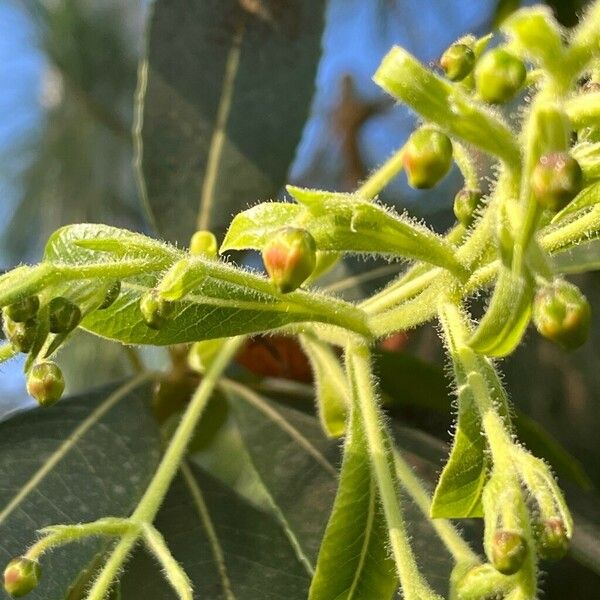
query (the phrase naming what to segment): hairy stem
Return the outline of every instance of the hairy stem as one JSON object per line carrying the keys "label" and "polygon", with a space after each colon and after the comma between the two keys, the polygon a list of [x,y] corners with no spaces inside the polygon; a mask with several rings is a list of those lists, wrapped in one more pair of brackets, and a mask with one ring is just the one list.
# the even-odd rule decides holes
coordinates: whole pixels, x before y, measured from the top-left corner
{"label": "hairy stem", "polygon": [[[398,450],[393,449],[395,472],[402,487],[407,491],[426,518],[430,519],[430,513],[431,499],[420,480]],[[431,519],[431,524],[444,544],[456,563],[463,562],[476,562],[480,560],[448,519]]]}
{"label": "hairy stem", "polygon": [[[241,345],[243,337],[235,337],[229,339],[223,346],[220,352],[205,374],[186,411],[153,478],[131,518],[132,522],[140,524],[152,523],[177,472],[200,417],[220,377]],[[140,529],[126,533],[117,544],[89,592],[86,600],[104,600],[128,555],[140,537]]]}
{"label": "hairy stem", "polygon": [[347,368],[354,401],[358,407],[365,433],[374,474],[377,484],[388,528],[390,542],[405,600],[436,600],[440,597],[432,590],[419,572],[410,543],[398,497],[393,469],[386,445],[386,433],[382,420],[373,386],[369,351],[366,346],[349,346],[347,350]]}
{"label": "hairy stem", "polygon": [[391,156],[385,163],[369,176],[369,178],[357,189],[356,194],[363,198],[373,198],[383,190],[391,180],[397,176],[403,168],[403,162],[404,146]]}

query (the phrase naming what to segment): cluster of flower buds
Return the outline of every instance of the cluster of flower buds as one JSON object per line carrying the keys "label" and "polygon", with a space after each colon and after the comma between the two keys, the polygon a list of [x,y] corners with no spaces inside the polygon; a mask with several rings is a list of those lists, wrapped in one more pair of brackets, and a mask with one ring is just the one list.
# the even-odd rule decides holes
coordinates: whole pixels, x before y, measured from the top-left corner
{"label": "cluster of flower buds", "polygon": [[482,48],[476,53],[474,45],[476,40],[470,36],[455,42],[444,52],[439,62],[447,78],[454,82],[465,81],[472,73],[473,77],[468,79],[468,84],[471,88],[474,84],[479,98],[488,104],[499,104],[507,102],[513,98],[525,82],[527,73],[524,62],[505,48],[499,47],[489,50],[480,57],[478,55]]}
{"label": "cluster of flower buds", "polygon": [[[185,258],[178,261],[168,270],[159,286],[144,293],[139,302],[139,308],[143,321],[150,329],[159,330],[174,316],[176,306],[173,301],[166,299],[160,291],[165,288],[169,288],[172,293],[174,287],[181,288],[181,295],[183,295],[183,283],[189,264],[189,258]],[[216,239],[212,232],[205,230],[200,230],[194,233],[190,241],[189,251],[190,257],[216,258],[218,248]]]}
{"label": "cluster of flower buds", "polygon": [[[11,344],[15,351],[27,354],[33,352],[37,355],[29,357],[33,364],[28,368],[27,385],[28,392],[42,407],[50,406],[58,401],[62,395],[65,385],[62,373],[56,364],[48,360],[36,360],[39,353],[47,358],[81,322],[83,316],[81,308],[69,298],[62,296],[55,296],[46,302],[42,301],[44,294],[26,296],[2,309],[3,330],[7,339]],[[118,299],[121,289],[121,281],[115,281],[106,289],[105,296],[95,308],[101,310],[108,308]],[[48,347],[44,346],[48,334],[54,334],[54,338]]]}
{"label": "cluster of flower buds", "polygon": [[558,344],[565,349],[570,350],[576,349],[585,343],[589,334],[591,319],[591,308],[586,298],[576,286],[561,279],[556,279],[553,283],[540,287],[536,294],[533,306],[533,321],[539,333],[544,337]]}

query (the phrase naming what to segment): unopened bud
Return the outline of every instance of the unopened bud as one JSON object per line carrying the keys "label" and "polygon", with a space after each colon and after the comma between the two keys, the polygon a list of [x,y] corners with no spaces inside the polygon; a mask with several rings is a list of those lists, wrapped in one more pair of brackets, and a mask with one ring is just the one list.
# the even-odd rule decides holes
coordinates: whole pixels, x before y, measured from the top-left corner
{"label": "unopened bud", "polygon": [[473,51],[468,45],[460,43],[454,43],[446,50],[440,59],[440,65],[448,78],[452,81],[460,81],[466,77],[472,70],[475,64],[475,55]]}
{"label": "unopened bud", "polygon": [[513,97],[523,84],[526,78],[526,69],[524,63],[518,58],[509,52],[501,48],[496,48],[485,53],[479,60],[475,68],[475,80],[477,92],[483,101],[494,104],[507,102]]}
{"label": "unopened bud", "polygon": [[434,187],[449,171],[452,161],[452,144],[449,138],[443,133],[427,127],[423,127],[415,131],[410,137],[405,146],[403,156],[403,163],[410,186],[417,189],[425,189]]}
{"label": "unopened bud", "polygon": [[120,294],[121,290],[121,282],[118,280],[111,284],[107,291],[104,299],[102,303],[98,306],[98,310],[102,310],[107,308],[111,306],[117,299]]}
{"label": "unopened bud", "polygon": [[510,575],[515,573],[521,568],[527,553],[527,544],[522,535],[515,531],[499,530],[494,533],[492,544],[492,552],[491,561],[496,570],[505,575]]}
{"label": "unopened bud", "polygon": [[272,281],[282,293],[288,293],[300,287],[312,273],[316,264],[316,244],[312,235],[306,230],[293,227],[285,227],[275,232],[262,251],[262,256],[265,268]]}
{"label": "unopened bud", "polygon": [[578,162],[566,152],[554,152],[542,156],[533,170],[531,184],[534,195],[538,203],[544,208],[556,212],[562,209],[581,191],[583,184],[583,175],[582,170]]}
{"label": "unopened bud", "polygon": [[16,322],[24,322],[33,319],[37,314],[40,304],[39,297],[34,295],[32,296],[28,296],[4,308],[4,315]]}
{"label": "unopened bud", "polygon": [[64,391],[65,383],[63,375],[60,369],[54,362],[49,361],[45,361],[34,364],[29,373],[27,379],[27,391],[42,407],[49,407],[56,403],[61,397]]}
{"label": "unopened bud", "polygon": [[480,190],[464,188],[455,195],[453,208],[455,216],[460,223],[466,227],[470,227],[475,219],[475,212],[481,202],[483,196]]}
{"label": "unopened bud", "polygon": [[28,353],[34,343],[37,330],[37,321],[34,319],[24,322],[16,322],[5,315],[3,326],[4,332],[7,338],[11,343],[14,349],[19,352]]}
{"label": "unopened bud", "polygon": [[82,316],[79,307],[68,299],[63,297],[56,297],[51,300],[48,306],[49,310],[49,329],[51,333],[59,334],[60,333],[67,333],[75,329],[81,320]]}
{"label": "unopened bud", "polygon": [[217,240],[213,233],[207,230],[201,230],[194,233],[190,242],[190,254],[197,256],[204,256],[208,258],[215,258],[217,255]]}
{"label": "unopened bud", "polygon": [[150,290],[143,295],[139,304],[143,319],[147,326],[156,330],[160,329],[172,314],[174,308],[172,303],[162,298],[157,290]]}
{"label": "unopened bud", "polygon": [[568,350],[577,348],[585,343],[589,333],[591,318],[591,308],[586,298],[577,287],[563,280],[557,280],[553,284],[539,289],[535,297],[533,308],[533,321],[538,331],[541,335]]}
{"label": "unopened bud", "polygon": [[564,557],[568,550],[570,541],[563,521],[557,517],[553,517],[545,520],[536,526],[534,530],[537,538],[537,547],[540,558],[551,561],[557,561]]}
{"label": "unopened bud", "polygon": [[4,588],[7,593],[16,598],[24,596],[37,587],[41,574],[41,568],[37,561],[24,557],[19,557],[10,561],[4,571]]}

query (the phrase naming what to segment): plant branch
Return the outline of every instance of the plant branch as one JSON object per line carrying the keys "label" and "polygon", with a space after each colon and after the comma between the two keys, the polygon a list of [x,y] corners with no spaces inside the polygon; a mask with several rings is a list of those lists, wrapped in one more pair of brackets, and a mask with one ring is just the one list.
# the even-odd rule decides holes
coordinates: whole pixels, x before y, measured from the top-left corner
{"label": "plant branch", "polygon": [[[223,346],[220,352],[208,369],[185,412],[176,431],[154,476],[140,502],[130,518],[133,523],[143,524],[152,523],[169,488],[178,470],[196,426],[209,399],[220,377],[240,347],[243,337],[235,337],[229,339]],[[126,533],[117,544],[89,592],[86,600],[104,600],[114,581],[140,535],[139,530]]]}
{"label": "plant branch", "polygon": [[366,346],[349,346],[347,350],[347,368],[354,401],[359,411],[366,437],[373,470],[385,516],[392,550],[405,600],[438,600],[439,596],[432,590],[419,572],[409,539],[399,502],[393,469],[386,443],[387,433],[384,428],[373,386],[369,351]]}

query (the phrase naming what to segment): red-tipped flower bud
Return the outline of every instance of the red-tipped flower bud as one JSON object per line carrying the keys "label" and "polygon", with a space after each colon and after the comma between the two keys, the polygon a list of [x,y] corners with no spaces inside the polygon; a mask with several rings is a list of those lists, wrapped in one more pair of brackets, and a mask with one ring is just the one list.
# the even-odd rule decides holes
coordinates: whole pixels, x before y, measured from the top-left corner
{"label": "red-tipped flower bud", "polygon": [[26,353],[31,349],[35,340],[37,328],[37,322],[34,318],[26,322],[15,322],[7,316],[5,316],[3,326],[4,332],[7,338],[11,343],[15,350],[19,352]]}
{"label": "red-tipped flower bud", "polygon": [[470,227],[475,219],[475,212],[480,204],[483,197],[481,190],[463,188],[455,196],[453,208],[455,216],[460,223],[466,227]]}
{"label": "red-tipped flower bud", "polygon": [[203,256],[209,258],[216,258],[218,249],[216,238],[213,233],[207,230],[201,230],[194,233],[190,242],[190,254],[197,256]]}
{"label": "red-tipped flower bud", "polygon": [[510,575],[515,573],[521,568],[527,553],[527,544],[522,535],[515,531],[499,530],[494,533],[492,544],[492,552],[491,561],[496,570],[506,575]]}
{"label": "red-tipped flower bud", "polygon": [[98,306],[98,310],[102,310],[107,308],[111,306],[117,299],[120,294],[121,290],[121,282],[118,280],[111,284],[107,291],[104,299],[102,303]]}
{"label": "red-tipped flower bud", "polygon": [[41,568],[37,561],[24,557],[19,557],[10,561],[4,571],[4,588],[7,593],[16,598],[24,596],[37,587],[41,574]]}
{"label": "red-tipped flower bud", "polygon": [[152,329],[159,330],[173,313],[174,307],[172,303],[162,298],[157,290],[150,290],[142,296],[139,304],[143,319],[147,326]]}
{"label": "red-tipped flower bud", "polygon": [[28,296],[4,308],[4,315],[16,322],[23,322],[28,321],[34,318],[38,311],[40,303],[38,296],[32,295],[34,296]]}
{"label": "red-tipped flower bud", "polygon": [[545,520],[534,528],[537,540],[537,547],[540,558],[551,561],[557,561],[564,557],[568,550],[570,541],[563,521],[560,518],[554,517]]}
{"label": "red-tipped flower bud", "polygon": [[579,163],[566,152],[555,152],[542,156],[539,160],[532,173],[532,190],[537,201],[544,208],[556,212],[564,208],[581,190],[583,186],[583,174]]}
{"label": "red-tipped flower bud", "polygon": [[306,230],[293,227],[285,227],[275,232],[262,251],[262,256],[265,268],[272,281],[282,293],[288,293],[298,288],[312,274],[316,264],[316,244],[312,235]]}
{"label": "red-tipped flower bud", "polygon": [[524,63],[518,58],[509,52],[501,48],[496,48],[485,53],[477,63],[475,70],[475,80],[477,92],[483,101],[495,104],[507,102],[512,98],[524,83],[526,76],[526,69]]}
{"label": "red-tipped flower bud", "polygon": [[415,131],[410,137],[405,146],[403,156],[403,163],[410,186],[417,189],[426,189],[435,186],[449,171],[452,161],[452,144],[449,138],[443,133],[428,127],[424,127]]}
{"label": "red-tipped flower bud", "polygon": [[64,391],[65,383],[63,375],[60,369],[54,362],[48,361],[36,363],[31,369],[27,378],[27,392],[43,407],[49,407],[56,403],[61,397]]}
{"label": "red-tipped flower bud", "polygon": [[446,50],[440,59],[440,65],[448,78],[452,81],[460,81],[466,77],[472,70],[475,64],[476,57],[473,51],[468,45],[460,43],[454,43]]}
{"label": "red-tipped flower bud", "polygon": [[553,284],[539,289],[534,300],[533,311],[533,321],[539,333],[543,336],[568,350],[577,348],[585,343],[589,333],[591,318],[591,308],[586,298],[577,287],[563,280],[557,280]]}
{"label": "red-tipped flower bud", "polygon": [[49,329],[51,333],[59,334],[60,333],[67,333],[75,329],[81,320],[82,316],[79,307],[68,299],[63,297],[56,297],[51,300],[49,304]]}

